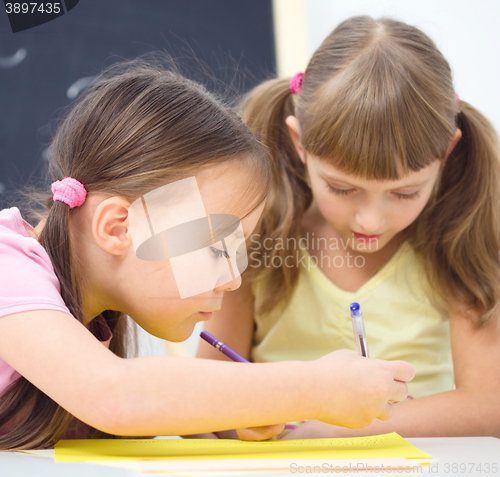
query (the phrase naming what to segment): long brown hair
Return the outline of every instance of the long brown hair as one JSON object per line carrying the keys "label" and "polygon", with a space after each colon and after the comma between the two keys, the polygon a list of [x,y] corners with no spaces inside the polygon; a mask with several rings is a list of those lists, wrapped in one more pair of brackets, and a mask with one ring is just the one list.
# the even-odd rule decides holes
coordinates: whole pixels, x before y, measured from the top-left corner
{"label": "long brown hair", "polygon": [[[307,67],[299,94],[291,96],[288,79],[269,80],[252,90],[242,102],[242,114],[245,122],[271,151],[275,175],[271,194],[254,243],[262,250],[263,239],[269,238],[287,243],[287,238],[299,239],[302,217],[313,199],[306,181],[305,169],[294,147],[285,122],[286,116],[295,115],[298,119],[302,144],[307,152],[329,162],[346,173],[372,180],[399,180],[398,169],[405,173],[419,170],[444,157],[457,128],[462,129],[462,138],[444,164],[439,181],[425,208],[408,230],[408,239],[421,258],[435,294],[435,304],[447,306],[454,302],[480,313],[477,326],[485,323],[498,311],[500,283],[500,163],[498,137],[488,120],[465,101],[457,102],[449,65],[431,40],[415,27],[386,18],[375,20],[366,16],[347,19],[332,32],[314,54]],[[246,274],[252,280],[266,280],[260,313],[268,312],[290,296],[297,282],[299,267],[268,267],[262,262]],[[281,247],[269,252],[271,258],[279,256],[278,264],[287,263],[285,258],[297,252]]]}
{"label": "long brown hair", "polygon": [[[245,126],[237,114],[202,86],[163,66],[165,58],[158,56],[117,64],[100,75],[72,108],[58,129],[51,146],[52,155],[49,165],[49,182],[72,176],[83,184],[89,194],[97,191],[123,197],[131,202],[149,191],[173,181],[193,175],[202,169],[229,161],[233,161],[250,168],[245,196],[248,204],[261,202],[269,191],[271,172],[265,150]],[[68,413],[21,376],[0,399],[0,427],[16,417],[21,421],[15,429],[0,438],[0,450],[42,447],[54,443],[63,435],[71,419]],[[82,305],[80,291],[79,265],[70,241],[69,224],[72,212],[64,203],[53,201],[51,194],[45,194],[45,224],[39,240],[49,255],[60,283],[62,297],[73,316],[83,323]],[[113,332],[110,349],[119,356],[126,357],[128,347],[126,317],[118,311],[106,311],[104,315]],[[94,429],[91,436],[104,436]]]}

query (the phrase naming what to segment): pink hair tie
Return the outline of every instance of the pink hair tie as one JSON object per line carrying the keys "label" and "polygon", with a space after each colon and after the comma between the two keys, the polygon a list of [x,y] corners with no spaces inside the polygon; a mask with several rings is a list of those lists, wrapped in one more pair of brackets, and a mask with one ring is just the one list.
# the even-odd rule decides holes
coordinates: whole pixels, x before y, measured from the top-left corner
{"label": "pink hair tie", "polygon": [[53,200],[62,202],[68,205],[70,209],[81,206],[85,201],[87,192],[84,186],[77,180],[71,177],[67,177],[59,181],[59,180],[52,183],[51,188],[53,195]]}
{"label": "pink hair tie", "polygon": [[300,91],[302,83],[303,75],[305,75],[301,72],[298,72],[291,78],[290,83],[290,90],[292,94],[298,94]]}
{"label": "pink hair tie", "polygon": [[460,100],[459,97],[458,93],[455,93],[455,103],[458,104]]}

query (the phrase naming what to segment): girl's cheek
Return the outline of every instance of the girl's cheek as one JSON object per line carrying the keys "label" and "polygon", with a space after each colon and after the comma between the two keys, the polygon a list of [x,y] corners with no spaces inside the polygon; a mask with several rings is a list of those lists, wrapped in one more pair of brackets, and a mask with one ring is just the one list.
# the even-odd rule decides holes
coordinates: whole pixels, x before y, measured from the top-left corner
{"label": "girl's cheek", "polygon": [[408,212],[408,216],[412,218],[412,222],[419,216],[425,207],[426,203],[427,205],[427,200],[417,203],[406,212]]}
{"label": "girl's cheek", "polygon": [[346,203],[340,200],[336,200],[336,198],[329,195],[323,202],[323,207],[320,208],[325,216],[326,217],[336,221],[341,221],[347,218],[350,214],[349,207]]}
{"label": "girl's cheek", "polygon": [[409,205],[400,209],[399,214],[395,214],[392,221],[393,229],[397,231],[400,231],[412,224],[418,217],[422,211],[425,205],[425,201],[423,204],[419,204]]}

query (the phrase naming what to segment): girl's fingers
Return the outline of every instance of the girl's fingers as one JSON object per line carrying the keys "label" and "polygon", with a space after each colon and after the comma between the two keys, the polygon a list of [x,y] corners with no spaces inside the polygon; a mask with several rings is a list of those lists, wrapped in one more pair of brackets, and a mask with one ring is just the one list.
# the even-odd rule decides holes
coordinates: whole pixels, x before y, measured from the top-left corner
{"label": "girl's fingers", "polygon": [[389,420],[392,416],[394,412],[394,408],[391,403],[387,403],[384,407],[383,412],[378,416],[376,417],[380,420],[384,421]]}
{"label": "girl's fingers", "polygon": [[406,399],[408,396],[408,387],[406,383],[398,381],[394,381],[389,401],[396,402],[402,401]]}
{"label": "girl's fingers", "polygon": [[404,361],[389,361],[390,366],[392,371],[394,375],[394,379],[397,381],[408,382],[412,380],[415,375],[415,371],[412,365]]}
{"label": "girl's fingers", "polygon": [[238,437],[242,440],[255,441],[266,440],[279,434],[284,430],[286,424],[281,424],[241,429],[237,429]]}

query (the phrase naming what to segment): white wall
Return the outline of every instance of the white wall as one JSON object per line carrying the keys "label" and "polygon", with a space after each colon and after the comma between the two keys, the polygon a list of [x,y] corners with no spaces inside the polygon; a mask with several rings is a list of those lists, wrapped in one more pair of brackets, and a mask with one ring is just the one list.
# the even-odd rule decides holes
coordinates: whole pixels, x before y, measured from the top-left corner
{"label": "white wall", "polygon": [[461,98],[480,110],[494,125],[500,132],[500,0],[321,0],[304,0],[306,13],[305,18],[310,54],[317,48],[325,37],[343,20],[353,15],[366,14],[374,17],[389,16],[418,27],[432,38],[451,66],[456,90]]}

